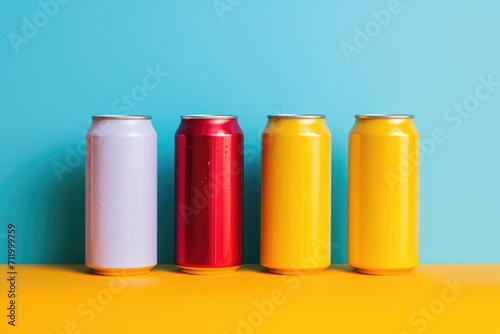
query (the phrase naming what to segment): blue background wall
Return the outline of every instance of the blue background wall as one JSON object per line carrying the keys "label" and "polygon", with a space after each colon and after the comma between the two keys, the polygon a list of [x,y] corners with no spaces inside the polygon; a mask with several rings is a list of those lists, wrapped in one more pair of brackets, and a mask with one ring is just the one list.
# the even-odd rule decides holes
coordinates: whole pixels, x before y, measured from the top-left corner
{"label": "blue background wall", "polygon": [[[51,1],[1,1],[0,6],[0,108],[1,112],[0,223],[1,259],[5,262],[6,225],[11,221],[17,225],[18,261],[25,263],[84,263],[84,168],[83,139],[92,115],[118,113],[151,114],[159,137],[159,260],[163,263],[173,263],[173,135],[182,113],[237,113],[246,136],[245,175],[245,262],[259,262],[260,133],[269,113],[325,113],[333,136],[332,261],[339,264],[346,261],[347,136],[356,113],[413,113],[422,138],[421,195],[421,262],[426,263],[472,263],[499,262],[500,204],[499,150],[500,98],[500,3],[493,1],[286,1],[144,1],[73,1],[55,6]],[[157,87],[140,96],[143,78],[158,67],[161,73]],[[138,98],[128,106],[121,98],[132,93]],[[65,172],[58,176],[53,166],[66,166]],[[453,104],[466,104],[463,114]],[[484,80],[497,82],[485,85]]]}

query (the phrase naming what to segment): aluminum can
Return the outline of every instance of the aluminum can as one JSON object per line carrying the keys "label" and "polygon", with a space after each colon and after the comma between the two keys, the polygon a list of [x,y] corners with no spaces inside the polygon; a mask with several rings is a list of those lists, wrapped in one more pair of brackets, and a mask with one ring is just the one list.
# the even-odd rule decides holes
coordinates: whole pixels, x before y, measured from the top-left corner
{"label": "aluminum can", "polygon": [[243,164],[243,134],[234,115],[187,115],[181,117],[181,123],[175,135],[175,162],[176,262],[177,266],[185,273],[205,275],[232,273],[242,264]]}
{"label": "aluminum can", "polygon": [[326,123],[324,115],[302,114],[277,114],[268,116],[268,122],[262,134],[261,254],[261,264],[273,273],[291,275],[310,274],[319,273],[330,265],[330,234],[331,224],[330,219],[331,183],[331,135]]}
{"label": "aluminum can", "polygon": [[103,275],[137,275],[149,272],[157,263],[157,135],[151,123],[151,116],[108,115],[110,116],[93,116],[92,124],[86,136],[86,265],[95,273]]}
{"label": "aluminum can", "polygon": [[419,181],[419,134],[411,115],[379,114],[356,115],[356,120],[349,137],[348,204],[348,262],[358,273],[377,275],[396,275],[411,272],[418,264]]}

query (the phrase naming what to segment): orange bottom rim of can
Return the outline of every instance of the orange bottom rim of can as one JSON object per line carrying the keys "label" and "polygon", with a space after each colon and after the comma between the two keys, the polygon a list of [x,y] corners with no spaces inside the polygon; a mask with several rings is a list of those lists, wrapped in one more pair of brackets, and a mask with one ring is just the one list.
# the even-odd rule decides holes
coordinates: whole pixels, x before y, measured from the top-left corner
{"label": "orange bottom rim of can", "polygon": [[385,269],[371,269],[359,268],[353,267],[356,272],[361,274],[370,275],[384,276],[401,275],[408,274],[412,272],[414,268],[407,268]]}
{"label": "orange bottom rim of can", "polygon": [[267,268],[267,270],[271,273],[279,275],[293,275],[297,276],[304,275],[311,275],[318,274],[324,271],[325,268],[313,268],[293,269],[289,269],[271,268]]}
{"label": "orange bottom rim of can", "polygon": [[213,268],[207,267],[196,267],[178,266],[182,272],[189,274],[196,275],[220,275],[229,274],[234,272],[241,266],[221,267],[217,267]]}
{"label": "orange bottom rim of can", "polygon": [[114,268],[92,267],[88,266],[92,271],[94,273],[98,275],[109,276],[133,276],[146,274],[151,271],[151,270],[154,266],[155,265],[151,266],[135,268]]}

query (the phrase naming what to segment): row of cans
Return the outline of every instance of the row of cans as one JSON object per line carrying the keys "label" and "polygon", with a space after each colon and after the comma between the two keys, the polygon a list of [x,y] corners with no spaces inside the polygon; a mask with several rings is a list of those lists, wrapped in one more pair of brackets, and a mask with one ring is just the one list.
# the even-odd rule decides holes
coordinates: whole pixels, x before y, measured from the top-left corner
{"label": "row of cans", "polygon": [[[103,275],[137,275],[149,272],[157,263],[157,135],[148,116],[109,115],[95,117],[87,134],[86,179],[86,264],[93,272]],[[348,181],[348,262],[358,273],[379,275],[406,274],[418,265],[419,135],[411,115],[358,114],[349,136]],[[262,135],[261,166],[261,264],[274,274],[295,275],[319,273],[331,264],[331,135],[323,115],[307,114],[271,114]],[[175,137],[175,232],[176,264],[184,273],[205,275],[232,273],[242,264],[244,138],[236,116],[226,115],[182,115]],[[334,185],[342,180],[333,180]]]}

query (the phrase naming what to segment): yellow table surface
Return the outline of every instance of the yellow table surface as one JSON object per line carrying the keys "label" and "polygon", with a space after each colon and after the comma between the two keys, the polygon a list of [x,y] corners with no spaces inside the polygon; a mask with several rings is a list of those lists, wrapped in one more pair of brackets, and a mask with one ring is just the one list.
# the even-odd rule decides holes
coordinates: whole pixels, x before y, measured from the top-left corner
{"label": "yellow table surface", "polygon": [[7,308],[9,304],[7,294],[9,287],[3,278],[0,290],[0,305],[4,314],[1,318],[0,333],[222,333],[393,333],[398,334],[409,333],[500,333],[500,265],[422,265],[409,275],[381,277],[356,274],[345,265],[333,265],[322,274],[307,276],[280,276],[266,273],[259,265],[245,265],[236,273],[224,276],[195,276],[180,273],[174,265],[160,265],[147,275],[122,278],[98,276],[92,274],[82,265],[16,265],[16,327],[8,325]]}

